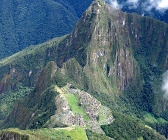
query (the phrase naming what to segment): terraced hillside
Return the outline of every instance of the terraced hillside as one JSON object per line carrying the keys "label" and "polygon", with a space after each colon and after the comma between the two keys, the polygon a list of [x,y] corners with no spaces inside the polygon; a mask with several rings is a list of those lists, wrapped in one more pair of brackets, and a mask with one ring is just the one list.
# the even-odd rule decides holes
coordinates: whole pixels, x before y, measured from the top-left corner
{"label": "terraced hillside", "polygon": [[[162,80],[162,74],[167,70],[167,66],[168,28],[167,24],[148,17],[144,17],[133,14],[127,14],[118,9],[112,8],[103,1],[95,0],[83,15],[74,28],[71,34],[58,38],[37,46],[33,46],[1,61],[0,66],[1,75],[0,92],[5,98],[17,93],[18,97],[28,95],[23,99],[17,100],[12,111],[1,101],[4,106],[1,110],[1,114],[4,118],[8,116],[6,120],[2,119],[2,128],[14,127],[18,127],[23,129],[28,128],[41,128],[50,119],[48,126],[53,126],[56,124],[52,122],[51,116],[58,118],[59,110],[56,104],[62,97],[64,103],[68,100],[71,105],[66,105],[68,112],[70,107],[73,114],[78,116],[70,115],[72,120],[79,119],[82,126],[88,128],[98,128],[88,121],[92,118],[96,123],[104,124],[103,119],[98,119],[107,114],[101,110],[108,110],[106,107],[100,108],[100,112],[96,112],[95,116],[86,112],[93,108],[86,106],[81,108],[75,105],[80,101],[81,107],[85,100],[88,101],[89,94],[93,97],[96,106],[104,105],[111,109],[115,120],[110,124],[102,126],[103,132],[112,138],[138,139],[142,137],[145,139],[150,136],[160,139],[166,139],[145,125],[149,125],[155,129],[166,137],[168,115],[167,100],[163,97],[164,93],[161,88]],[[79,89],[73,94],[65,95],[63,88],[67,83],[71,84],[72,89]],[[154,116],[155,119],[162,120],[161,122],[151,123],[146,118],[146,113]],[[82,102],[75,96],[84,97]],[[67,121],[60,125],[66,125],[70,122]],[[129,132],[123,131],[130,127]],[[78,120],[70,123],[77,124]],[[27,95],[27,93],[30,89],[32,91]],[[114,134],[109,134],[113,130]],[[93,134],[94,136],[94,132],[87,132]],[[57,93],[54,88],[58,89]],[[55,97],[57,101],[55,104]],[[150,117],[149,120],[154,118]]]}

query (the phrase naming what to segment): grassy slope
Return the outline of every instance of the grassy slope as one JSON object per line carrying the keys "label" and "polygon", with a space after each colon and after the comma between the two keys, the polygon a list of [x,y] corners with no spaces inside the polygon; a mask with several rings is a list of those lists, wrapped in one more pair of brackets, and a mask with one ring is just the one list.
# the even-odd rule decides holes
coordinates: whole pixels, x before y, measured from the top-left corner
{"label": "grassy slope", "polygon": [[108,138],[105,134],[98,134],[93,132],[89,130],[86,130],[86,134],[88,138],[88,140],[109,140],[109,136]]}
{"label": "grassy slope", "polygon": [[[5,75],[1,75],[0,77],[4,76],[2,80],[1,79],[1,84],[2,86],[4,82],[10,78],[13,81],[7,82],[6,89],[10,85],[14,85],[12,89],[8,90],[0,95],[1,99],[0,100],[1,107],[0,108],[0,115],[2,120],[7,117],[11,110],[13,105],[16,100],[17,99],[21,97],[25,97],[26,95],[30,93],[30,91],[37,81],[37,76],[39,72],[38,71],[44,67],[46,62],[47,61],[45,57],[46,55],[47,49],[52,48],[53,45],[57,45],[60,40],[61,42],[62,38],[56,38],[51,40],[47,42],[36,46],[32,46],[7,58],[1,60],[0,63],[1,71],[3,71]],[[5,70],[8,70],[9,65],[10,65],[16,69],[16,73],[11,76],[13,74],[5,74],[9,72]],[[33,74],[29,75],[29,73],[31,70]],[[37,73],[37,75],[34,75],[33,72]],[[24,79],[21,75],[24,75],[25,77]],[[35,59],[39,59],[35,61],[34,62]],[[30,80],[34,79],[33,80],[33,81]],[[12,86],[10,86],[11,89]],[[28,61],[26,60],[29,59]],[[5,109],[4,107],[5,104]],[[40,59],[40,63],[39,61]],[[32,75],[32,79],[31,77]]]}
{"label": "grassy slope", "polygon": [[8,129],[0,131],[0,136],[3,137],[3,136],[8,134],[12,135],[13,134],[14,136],[18,135],[23,139],[27,137],[27,139],[32,140],[56,140],[60,139],[69,140],[87,140],[87,136],[86,136],[84,128],[77,127],[75,128],[68,128],[60,129],[62,128],[58,129],[60,128],[54,129],[49,129],[43,128],[45,129],[29,130],[21,130],[13,128]]}
{"label": "grassy slope", "polygon": [[77,102],[77,101],[76,97],[72,94],[65,94],[64,96],[67,100],[69,104],[70,109],[71,109],[74,114],[78,113],[81,114],[85,114],[85,110],[84,112],[83,108],[80,108]]}
{"label": "grassy slope", "polygon": [[57,45],[62,39],[66,37],[66,35],[64,36],[55,38],[48,41],[44,43],[38,45],[30,46],[30,47],[23,50],[9,57],[2,59],[1,59],[0,63],[0,67],[2,67],[6,65],[6,64],[15,63],[20,63],[17,61],[24,61],[21,59],[25,59],[23,58],[29,55],[36,55],[37,53],[41,53],[45,52],[46,49],[53,46],[53,45]]}
{"label": "grassy slope", "polygon": [[[136,31],[136,33],[140,32],[140,38],[144,33],[144,31],[145,30],[146,31],[149,27],[152,28],[153,26],[153,24],[157,24],[158,27],[161,27],[162,23],[157,21],[153,21],[153,19],[150,19],[149,22],[147,17],[141,19],[140,17],[131,14],[127,17],[128,19],[128,25],[132,26],[133,25],[134,25],[133,29],[131,27],[127,29],[131,29],[129,31],[130,39],[133,40],[129,42],[131,47],[134,48],[135,54],[135,58],[133,58],[133,55],[129,55],[131,56],[129,59],[134,62],[137,63],[136,61],[139,63],[138,66],[140,65],[141,69],[142,67],[143,75],[139,75],[142,76],[144,78],[145,82],[145,83],[144,87],[139,86],[140,84],[136,85],[134,88],[134,81],[133,84],[131,83],[133,87],[133,89],[137,89],[131,92],[128,90],[129,91],[124,93],[126,94],[119,95],[118,91],[117,89],[116,91],[115,85],[116,83],[114,82],[116,81],[111,81],[112,78],[116,78],[114,77],[109,77],[108,74],[107,69],[102,69],[102,64],[104,64],[105,60],[104,58],[99,58],[97,62],[99,62],[97,66],[97,68],[91,67],[95,65],[92,65],[94,56],[91,56],[96,53],[93,51],[99,51],[103,48],[104,49],[105,47],[102,47],[101,41],[98,42],[97,40],[101,40],[101,38],[97,38],[96,42],[92,42],[94,43],[89,46],[93,45],[94,47],[92,48],[90,47],[87,52],[89,55],[86,61],[86,58],[80,57],[78,56],[83,56],[83,54],[78,51],[79,52],[75,55],[74,55],[77,59],[77,61],[79,61],[81,65],[87,63],[85,62],[88,61],[88,64],[90,64],[90,68],[88,65],[83,69],[79,69],[81,66],[77,67],[74,67],[78,69],[73,70],[75,69],[71,69],[71,67],[66,71],[71,70],[72,70],[71,73],[73,73],[69,76],[71,76],[73,82],[78,80],[74,79],[77,78],[73,75],[79,74],[82,78],[81,74],[82,72],[80,74],[79,70],[84,71],[85,71],[86,77],[84,78],[88,79],[85,81],[86,85],[85,88],[93,93],[91,94],[94,95],[98,100],[102,101],[103,104],[108,106],[112,109],[114,109],[115,106],[118,110],[116,111],[122,111],[122,112],[127,114],[130,115],[134,114],[138,116],[140,111],[138,107],[142,104],[138,104],[138,102],[141,103],[144,98],[145,98],[144,103],[143,109],[147,109],[147,111],[151,111],[153,103],[153,92],[150,91],[150,85],[148,88],[148,84],[150,84],[150,78],[152,72],[152,75],[154,72],[152,71],[154,67],[147,64],[150,64],[145,62],[149,62],[151,63],[157,61],[155,62],[162,62],[162,64],[158,68],[158,70],[161,66],[162,69],[164,69],[163,66],[165,61],[163,61],[163,62],[160,60],[165,58],[165,56],[162,57],[156,56],[158,57],[154,57],[156,52],[159,52],[161,56],[162,56],[161,53],[164,52],[164,49],[167,49],[163,46],[167,43],[164,42],[164,43],[161,41],[166,41],[166,39],[164,40],[160,39],[158,40],[162,42],[157,42],[156,38],[153,35],[151,38],[150,34],[152,34],[152,33],[158,36],[161,36],[162,33],[158,31],[153,29],[155,31],[148,32],[149,34],[148,33],[149,38],[147,39],[151,40],[145,44],[150,47],[148,47],[147,51],[144,45],[143,47],[140,39],[135,39],[134,35],[136,34],[132,35],[132,30],[137,30]],[[72,53],[76,48],[77,51],[77,49],[82,50],[82,48],[84,48],[87,43],[85,44],[84,45],[82,43],[86,42],[87,41],[91,41],[88,38],[83,38],[84,36],[87,35],[91,35],[90,31],[91,32],[93,31],[94,25],[88,23],[93,19],[95,19],[95,13],[89,13],[90,11],[95,10],[96,11],[97,6],[95,3],[95,7],[92,9],[91,7],[89,12],[89,9],[87,12],[86,20],[88,17],[88,22],[87,24],[79,24],[84,21],[83,20],[83,19],[80,20],[78,26],[76,27],[71,35],[73,37],[68,36],[68,39],[66,40],[64,40],[62,47],[65,46],[66,46],[65,49],[67,52],[70,51],[72,51]],[[121,34],[119,38],[116,38],[113,43],[113,41],[108,43],[107,45],[114,43],[113,46],[115,48],[109,48],[115,50],[114,52],[110,52],[111,59],[114,58],[115,58],[116,52],[121,50],[121,53],[122,51],[123,50],[118,47],[120,47],[119,44],[115,43],[118,41],[115,40],[119,39],[123,40],[123,38],[121,36],[122,35],[128,36],[128,32],[123,32],[128,30],[123,29],[125,30],[123,31],[122,29],[121,32],[116,32]],[[82,28],[77,35],[78,35],[78,38],[75,38],[75,30],[82,26],[82,25],[90,29],[88,30],[87,30],[84,28]],[[60,54],[61,57],[66,57],[61,61],[66,61],[66,58],[70,57],[72,57],[73,53],[72,55],[67,54],[69,55],[64,55]],[[70,41],[75,42],[70,45],[70,47],[70,48],[74,49],[74,50],[69,50],[68,48],[69,46],[68,46],[64,45],[70,43]],[[145,54],[148,54],[148,56],[152,59],[148,61],[144,58]],[[154,49],[150,43],[155,44],[156,50],[153,52],[150,50]],[[100,30],[104,23],[103,20],[101,20],[102,24],[100,27],[99,31],[102,31]],[[162,29],[163,30],[167,28],[167,24],[166,26],[165,23]],[[141,25],[145,24],[145,26],[146,28],[143,30],[143,29]],[[122,57],[121,61],[124,65],[125,62]],[[146,37],[142,38],[141,38],[144,42],[143,43],[148,40],[144,40],[145,38]],[[162,43],[161,48],[156,46]],[[121,45],[125,45],[122,43],[127,43],[125,42],[119,42],[117,43],[121,43]],[[130,53],[132,53],[132,51],[130,47],[127,51],[128,51],[129,49]],[[113,64],[113,63],[108,66],[111,68],[112,68]],[[118,99],[118,103],[116,100],[114,101],[115,98]],[[81,62],[80,59],[84,60],[84,62]],[[82,38],[81,42],[77,42]],[[139,69],[137,69],[131,69],[135,71]],[[106,27],[111,26],[106,24]],[[121,31],[118,28],[113,28]],[[97,47],[99,48],[94,49],[92,49],[95,47]],[[139,96],[142,93],[144,96]],[[107,49],[106,51],[108,52],[108,47],[106,47]],[[123,103],[125,104],[123,105],[121,101],[125,102]],[[153,39],[154,37],[154,41],[150,41]],[[99,46],[95,46],[96,43]],[[99,35],[97,34],[94,35],[98,35],[94,37],[96,37]],[[103,13],[101,16],[102,16],[101,18],[103,17]],[[137,31],[139,30],[143,32],[141,32]],[[137,66],[135,65],[134,65],[134,68]],[[136,88],[137,85],[138,87],[139,89]],[[140,24],[135,24],[135,23],[139,23]],[[110,38],[105,38],[108,39],[112,39]],[[81,48],[81,44],[83,45],[82,47]],[[120,57],[116,58],[118,60],[119,58]],[[151,52],[149,54],[147,52]],[[84,83],[80,83],[81,85]],[[144,95],[148,95],[150,96],[146,96]],[[120,98],[118,98],[118,96],[120,96]],[[149,105],[148,107],[148,103],[150,103]],[[128,109],[127,111],[127,107],[129,107]],[[88,33],[85,34],[85,32],[86,32]],[[81,51],[84,52],[86,53],[85,51]],[[117,96],[117,97],[115,97],[116,94]],[[134,22],[133,23],[133,24],[130,23]],[[120,80],[119,78],[118,82]],[[85,13],[84,16],[86,15]],[[109,24],[112,22],[108,23]],[[156,45],[155,43],[156,40]],[[159,51],[162,50],[161,52]],[[118,69],[121,70],[123,69]],[[82,80],[84,79],[79,79]],[[113,82],[115,83],[114,85]],[[119,121],[118,124],[120,123]],[[104,17],[106,17],[105,15]],[[91,49],[92,51],[90,51]],[[121,54],[122,56],[122,52]],[[136,60],[134,59],[136,58]],[[143,87],[143,91],[142,89]],[[144,97],[142,98],[140,97]],[[106,7],[105,8],[106,10]],[[95,22],[94,23],[95,25]],[[99,47],[100,46],[100,49]],[[142,50],[141,48],[142,47]],[[92,53],[94,54],[91,54]],[[59,62],[58,63],[59,65]],[[89,77],[90,76],[92,77]],[[152,94],[149,94],[150,93]],[[124,109],[123,107],[124,106]]]}
{"label": "grassy slope", "polygon": [[167,122],[165,119],[161,118],[155,118],[154,115],[151,114],[146,112],[144,115],[144,121],[150,123],[162,123],[160,124],[164,123],[168,123]]}
{"label": "grassy slope", "polygon": [[64,132],[65,135],[68,136],[72,136],[70,137],[74,140],[87,140],[87,135],[86,137],[85,129],[81,127],[77,126],[73,129],[72,130],[62,129],[58,130]]}

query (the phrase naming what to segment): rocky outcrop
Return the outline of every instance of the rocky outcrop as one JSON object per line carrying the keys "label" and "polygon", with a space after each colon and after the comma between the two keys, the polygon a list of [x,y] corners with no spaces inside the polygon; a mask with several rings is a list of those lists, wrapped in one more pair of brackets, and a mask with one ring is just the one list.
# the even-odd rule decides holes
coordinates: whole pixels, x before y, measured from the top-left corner
{"label": "rocky outcrop", "polygon": [[7,133],[8,134],[4,134],[0,139],[1,140],[29,140],[29,137],[27,136],[20,136],[19,134],[15,134]]}
{"label": "rocky outcrop", "polygon": [[129,51],[125,48],[126,49],[122,48],[117,52],[116,52],[114,60],[114,64],[113,65],[110,69],[108,75],[110,77],[115,77],[115,79],[119,89],[122,90],[126,90],[135,79],[137,74],[138,76],[139,72],[139,68],[136,61],[134,60],[133,56],[130,55]]}
{"label": "rocky outcrop", "polygon": [[29,135],[17,133],[17,132],[8,131],[6,132],[1,132],[0,136],[0,140],[29,140]]}

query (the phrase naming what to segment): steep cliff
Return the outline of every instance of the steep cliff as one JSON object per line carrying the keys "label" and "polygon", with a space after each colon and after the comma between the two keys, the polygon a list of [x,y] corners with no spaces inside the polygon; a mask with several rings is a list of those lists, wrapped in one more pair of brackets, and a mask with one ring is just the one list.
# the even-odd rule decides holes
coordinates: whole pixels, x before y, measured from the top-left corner
{"label": "steep cliff", "polygon": [[[9,90],[13,90],[9,84],[13,82],[14,88],[21,84],[25,87],[36,87],[25,100],[16,102],[14,109],[8,118],[8,122],[16,122],[18,115],[14,112],[25,112],[22,103],[26,101],[25,108],[29,105],[32,109],[28,118],[24,117],[21,118],[26,120],[20,122],[15,124],[15,126],[20,126],[20,128],[26,128],[34,126],[33,121],[31,126],[26,124],[33,113],[40,107],[39,102],[46,98],[41,98],[49,92],[50,88],[53,91],[52,85],[58,85],[60,88],[64,86],[68,83],[71,83],[73,88],[83,89],[100,101],[102,105],[108,106],[110,109],[124,113],[133,117],[138,117],[142,120],[145,111],[153,114],[157,117],[161,117],[168,121],[167,114],[168,114],[167,101],[163,96],[163,92],[161,88],[162,79],[161,78],[164,71],[167,70],[168,48],[168,25],[165,23],[152,19],[153,18],[139,16],[135,14],[127,14],[118,9],[113,8],[102,1],[95,0],[83,15],[74,28],[71,34],[68,35],[61,38],[54,39],[45,43],[23,51],[3,60],[0,65],[2,73],[0,87],[2,87],[0,91],[4,94]],[[54,110],[49,110],[51,111],[40,124],[39,127],[53,115],[54,115]],[[40,113],[49,109],[41,109]],[[52,93],[53,97],[57,92]],[[19,123],[24,121],[23,125]],[[13,79],[14,76],[18,78]],[[47,104],[46,100],[43,102]],[[37,120],[39,120],[38,115],[37,116]],[[5,81],[8,81],[6,85]]]}

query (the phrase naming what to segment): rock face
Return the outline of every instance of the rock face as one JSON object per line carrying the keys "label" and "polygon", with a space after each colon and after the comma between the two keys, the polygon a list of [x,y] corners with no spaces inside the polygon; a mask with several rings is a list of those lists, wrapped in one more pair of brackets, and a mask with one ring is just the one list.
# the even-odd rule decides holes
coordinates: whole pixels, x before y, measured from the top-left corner
{"label": "rock face", "polygon": [[[108,5],[101,1],[97,1],[92,3],[92,4],[84,14],[75,27],[71,34],[62,40],[58,44],[53,41],[44,45],[39,46],[39,50],[34,54],[30,54],[25,56],[21,59],[16,61],[9,62],[8,64],[2,65],[1,83],[0,87],[6,88],[2,79],[5,78],[4,74],[9,74],[9,66],[11,62],[12,64],[11,69],[15,68],[18,74],[18,75],[22,75],[20,79],[16,80],[23,82],[27,86],[33,86],[36,84],[38,75],[40,70],[44,67],[47,62],[52,60],[57,62],[60,67],[68,60],[75,57],[79,64],[83,67],[89,82],[92,78],[95,81],[99,80],[102,84],[106,85],[106,91],[103,91],[101,87],[99,82],[93,82],[89,83],[89,89],[103,92],[114,92],[110,88],[112,83],[115,83],[113,88],[117,88],[120,90],[127,90],[131,86],[135,86],[137,80],[141,81],[142,77],[140,74],[140,68],[144,67],[140,60],[147,61],[150,65],[157,64],[163,69],[167,69],[167,54],[162,55],[162,52],[165,52],[167,44],[167,24],[145,17],[141,17],[134,14],[127,14],[117,9],[113,9]],[[19,65],[24,64],[24,63],[28,58],[30,62],[26,63],[26,68]],[[77,78],[73,80],[83,81],[83,79],[79,74],[80,78],[81,79]],[[149,55],[149,61],[144,58],[144,55]],[[73,73],[69,73],[67,69],[66,74],[70,74],[73,75]],[[38,59],[42,60],[39,62],[34,60]],[[108,75],[108,77],[102,77],[102,72],[104,76]],[[160,31],[156,31],[158,27]],[[155,35],[155,37],[151,37],[151,35]],[[142,82],[138,83],[142,85]],[[42,51],[41,54],[38,52]],[[87,74],[90,73],[88,77]],[[94,76],[89,76],[92,74]],[[149,64],[145,64],[146,66]]]}
{"label": "rock face", "polygon": [[0,139],[3,140],[29,140],[29,135],[24,135],[17,133],[11,132],[8,132],[4,133],[3,136],[2,134]]}

